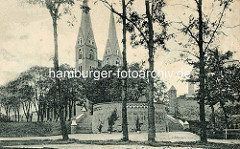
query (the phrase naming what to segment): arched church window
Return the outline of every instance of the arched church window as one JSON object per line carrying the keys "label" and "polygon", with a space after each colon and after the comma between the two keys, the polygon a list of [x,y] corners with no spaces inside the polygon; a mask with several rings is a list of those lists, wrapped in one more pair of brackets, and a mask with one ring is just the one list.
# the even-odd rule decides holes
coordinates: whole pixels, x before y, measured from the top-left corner
{"label": "arched church window", "polygon": [[109,64],[109,58],[106,59],[106,64]]}
{"label": "arched church window", "polygon": [[94,53],[92,49],[91,48],[89,55],[89,59],[93,60],[94,58]]}
{"label": "arched church window", "polygon": [[83,41],[81,37],[78,41],[78,44],[82,45],[83,43]]}
{"label": "arched church window", "polygon": [[110,54],[110,49],[107,49],[107,54]]}
{"label": "arched church window", "polygon": [[116,63],[117,66],[120,65],[120,61],[119,58],[117,58]]}
{"label": "arched church window", "polygon": [[79,59],[82,59],[83,57],[82,49],[79,49]]}

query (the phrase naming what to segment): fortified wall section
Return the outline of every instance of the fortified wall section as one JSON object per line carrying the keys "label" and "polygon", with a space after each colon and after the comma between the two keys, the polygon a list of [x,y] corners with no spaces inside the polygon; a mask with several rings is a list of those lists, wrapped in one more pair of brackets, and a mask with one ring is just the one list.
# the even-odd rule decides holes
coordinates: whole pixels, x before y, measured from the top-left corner
{"label": "fortified wall section", "polygon": [[[102,125],[102,132],[108,132],[109,125],[108,123],[108,119],[116,108],[118,118],[115,122],[114,126],[113,127],[113,131],[120,132],[122,131],[122,103],[120,102],[107,102],[105,103],[95,104],[93,107],[92,131],[94,133],[99,133],[99,126]],[[136,131],[136,127],[137,119],[138,117],[140,124],[141,122],[141,131],[147,131],[148,127],[148,109],[147,102],[128,102],[127,105],[128,123],[128,127],[129,131]],[[156,132],[165,132],[167,123],[166,122],[166,115],[165,108],[164,104],[156,103],[154,104],[155,108],[155,122]]]}

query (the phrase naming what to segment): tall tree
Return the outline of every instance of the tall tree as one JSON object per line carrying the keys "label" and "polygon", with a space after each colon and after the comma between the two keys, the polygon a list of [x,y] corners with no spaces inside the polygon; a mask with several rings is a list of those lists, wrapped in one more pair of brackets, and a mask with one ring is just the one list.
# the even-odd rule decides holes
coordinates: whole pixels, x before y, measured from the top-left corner
{"label": "tall tree", "polygon": [[[127,113],[127,82],[127,78],[124,78],[122,81],[122,113],[122,123],[123,137],[123,141],[128,141],[129,139],[128,134],[128,130]],[[126,16],[127,18],[126,9],[126,4],[125,0],[122,0],[122,4],[123,16],[122,21],[123,19],[123,41],[122,39],[123,45],[123,53],[122,51],[123,59],[123,70],[126,71],[127,71],[127,57],[126,52],[127,48],[126,47]]]}
{"label": "tall tree", "polygon": [[199,92],[200,102],[199,101],[200,107],[200,119],[202,128],[201,131],[201,135],[200,137],[202,142],[207,142],[206,128],[205,115],[205,97],[204,92],[205,92],[204,88],[205,78],[205,64],[204,59],[203,42],[203,23],[202,4],[202,0],[197,1],[199,2],[196,1],[198,9],[199,19],[199,42],[198,42],[200,58],[199,56],[200,65],[199,70],[200,70],[200,74],[199,78],[200,82],[200,88]]}
{"label": "tall tree", "polygon": [[[53,24],[54,42],[55,51],[54,58],[54,65],[55,73],[56,75],[58,70],[59,72],[59,68],[58,51],[58,36],[57,25],[57,21],[59,17],[59,9],[60,5],[64,3],[68,3],[73,4],[73,1],[71,0],[62,0],[56,1],[50,0],[46,0],[46,6],[48,9],[52,18]],[[64,115],[64,103],[62,99],[61,98],[61,86],[59,78],[55,77],[56,83],[56,97],[58,102],[59,100],[59,114],[61,127],[63,140],[67,140],[69,139],[67,129],[65,122]]]}
{"label": "tall tree", "polygon": [[[154,98],[154,80],[151,75],[149,78],[149,91],[148,108],[148,141],[155,141],[155,119]],[[152,16],[150,12],[150,9],[149,0],[145,0],[146,12],[147,17],[148,21],[148,28],[149,32],[148,37],[148,44],[149,60],[148,58],[149,66],[149,71],[152,72],[154,71],[154,45],[153,40],[154,36],[153,27]]]}
{"label": "tall tree", "polygon": [[[208,57],[206,60],[207,68],[206,66],[207,73],[206,78],[206,82],[207,94],[211,96],[207,101],[210,103],[210,106],[212,110],[212,117],[214,126],[216,125],[215,122],[214,105],[218,103],[223,111],[225,124],[225,128],[228,128],[228,112],[226,106],[230,103],[234,103],[235,101],[239,101],[239,93],[231,87],[232,83],[233,82],[229,80],[237,80],[237,76],[238,72],[237,71],[239,68],[239,64],[237,60],[232,60],[232,52],[229,51],[225,53],[221,53],[216,47],[216,49],[208,51]],[[239,81],[238,84],[235,84],[239,86]]]}
{"label": "tall tree", "polygon": [[[122,94],[121,92],[122,100],[122,125],[123,137],[123,141],[128,141],[129,139],[128,134],[128,130],[127,113],[127,100],[128,96],[127,92],[128,88],[127,83],[128,85],[127,80],[128,80],[127,78],[123,78],[122,81]],[[126,21],[127,17],[127,13],[126,9],[128,5],[129,4],[134,0],[129,0],[127,4],[125,0],[122,0],[122,4],[121,2],[122,8],[122,13],[117,12],[117,14],[122,14],[121,16],[123,28],[122,32],[123,34],[123,41],[122,39],[123,47],[123,53],[122,51],[123,59],[123,65],[122,69],[123,71],[127,71],[128,70],[127,63],[127,52],[126,41],[127,25]],[[113,8],[107,0],[99,0],[102,2],[114,13],[116,13],[116,10],[114,9]]]}
{"label": "tall tree", "polygon": [[[59,69],[58,50],[58,26],[57,21],[60,17],[62,14],[60,11],[60,6],[65,6],[63,10],[64,10],[63,12],[64,14],[69,12],[69,6],[71,6],[74,4],[74,0],[35,0],[31,1],[26,1],[27,3],[34,4],[39,4],[44,5],[44,3],[47,9],[48,9],[52,19],[53,25],[54,44],[54,66],[55,74]],[[63,140],[67,140],[69,139],[67,129],[64,118],[64,110],[63,112],[64,107],[63,104],[64,104],[62,99],[61,98],[61,94],[60,89],[61,91],[61,86],[59,78],[55,77],[56,85],[56,98],[59,103],[59,111],[60,121],[62,133]]]}
{"label": "tall tree", "polygon": [[[141,15],[137,11],[133,11],[131,6],[133,5],[134,1],[135,0],[129,0],[127,4],[125,5],[128,6],[129,4],[128,10],[129,10],[128,14],[126,18],[127,22],[127,29],[131,34],[131,38],[132,42],[131,43],[135,46],[142,45],[148,49],[149,59],[148,58],[149,66],[149,70],[147,71],[154,71],[154,52],[157,46],[161,46],[165,51],[167,49],[165,45],[165,41],[172,37],[172,35],[168,35],[167,32],[167,28],[169,24],[166,22],[165,18],[165,14],[163,13],[162,8],[166,5],[164,1],[165,0],[153,0],[151,3],[151,8],[148,0],[145,1],[146,13]],[[148,111],[148,141],[152,142],[155,141],[155,123],[154,118],[155,120],[154,113],[154,79],[150,76],[148,82]],[[122,14],[117,11],[113,7],[109,2],[105,0],[100,0],[103,1],[106,5],[106,6],[121,18],[124,18]],[[155,28],[159,31],[158,32],[154,32],[153,24],[157,23],[159,28]],[[137,30],[138,34],[136,34],[135,29]]]}
{"label": "tall tree", "polygon": [[[180,23],[184,28],[180,31],[183,31],[187,36],[188,34],[190,38],[188,40],[187,44],[184,44],[180,43],[185,49],[188,48],[192,47],[194,50],[197,46],[198,52],[193,53],[195,51],[187,50],[183,52],[189,55],[193,55],[197,60],[197,62],[192,62],[194,61],[190,58],[185,59],[189,64],[193,64],[197,69],[198,67],[199,72],[197,81],[199,82],[199,89],[198,93],[200,118],[201,124],[201,129],[200,140],[203,142],[207,142],[206,127],[205,113],[206,91],[206,69],[205,71],[206,63],[205,61],[206,57],[206,52],[210,49],[216,38],[216,36],[220,33],[219,29],[220,29],[223,23],[222,19],[227,9],[232,1],[233,0],[216,0],[216,2],[218,1],[220,6],[222,7],[222,11],[219,14],[219,16],[216,21],[212,22],[211,21],[210,16],[206,15],[203,11],[203,0],[194,0],[194,1],[196,5],[197,9],[186,6],[186,8],[190,8],[192,10],[196,10],[197,12],[197,17],[195,17],[192,13],[189,19],[189,23],[190,24],[186,25],[181,21],[176,23]],[[184,6],[186,5],[181,4]]]}

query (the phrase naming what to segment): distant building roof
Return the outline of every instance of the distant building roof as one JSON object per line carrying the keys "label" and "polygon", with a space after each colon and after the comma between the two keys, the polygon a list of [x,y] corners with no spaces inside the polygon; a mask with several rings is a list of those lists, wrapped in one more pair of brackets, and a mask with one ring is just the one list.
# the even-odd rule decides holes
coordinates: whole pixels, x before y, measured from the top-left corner
{"label": "distant building roof", "polygon": [[170,91],[174,91],[172,90],[176,91],[176,88],[174,86],[170,86],[172,87],[168,90]]}

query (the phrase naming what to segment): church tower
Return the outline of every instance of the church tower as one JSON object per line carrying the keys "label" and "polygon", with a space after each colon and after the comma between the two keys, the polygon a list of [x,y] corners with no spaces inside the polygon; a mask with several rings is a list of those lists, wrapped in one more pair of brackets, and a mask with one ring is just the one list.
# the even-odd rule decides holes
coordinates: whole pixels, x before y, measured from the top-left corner
{"label": "church tower", "polygon": [[170,107],[174,107],[174,106],[176,102],[177,95],[177,91],[175,87],[173,86],[172,85],[168,92],[169,101]]}
{"label": "church tower", "polygon": [[[195,91],[194,86],[195,88],[195,83],[191,82],[188,82],[188,92],[187,97],[194,97],[195,95]],[[193,73],[193,70],[190,74],[190,76],[191,76],[195,75]]]}
{"label": "church tower", "polygon": [[93,32],[92,27],[90,13],[89,14],[90,9],[88,5],[88,0],[84,0],[83,3],[82,7],[81,5],[82,13],[81,22],[77,38],[77,42],[75,47],[76,53],[76,69],[84,72],[89,70],[89,69],[98,67],[97,50],[96,42],[95,41]]}
{"label": "church tower", "polygon": [[103,59],[102,66],[107,65],[115,65],[119,66],[122,65],[122,54],[121,54],[119,45],[117,37],[116,28],[114,18],[113,12],[111,12],[110,17],[109,29],[108,34],[108,38],[105,50]]}
{"label": "church tower", "polygon": [[194,87],[194,83],[190,82],[188,82],[188,92],[187,97],[194,97],[195,93]]}

